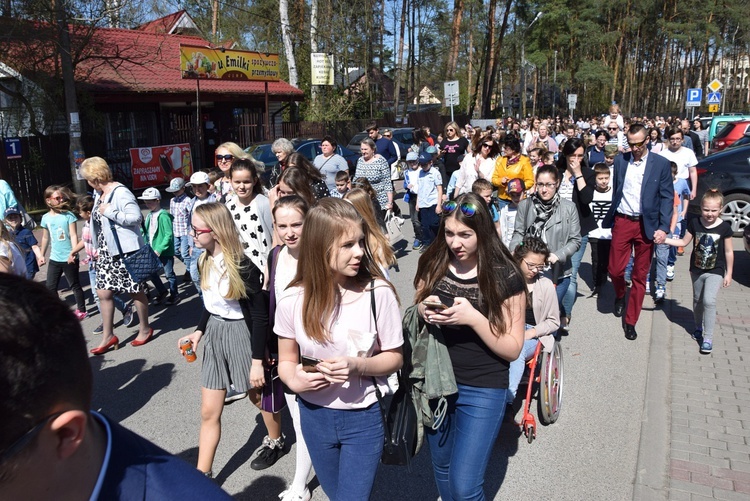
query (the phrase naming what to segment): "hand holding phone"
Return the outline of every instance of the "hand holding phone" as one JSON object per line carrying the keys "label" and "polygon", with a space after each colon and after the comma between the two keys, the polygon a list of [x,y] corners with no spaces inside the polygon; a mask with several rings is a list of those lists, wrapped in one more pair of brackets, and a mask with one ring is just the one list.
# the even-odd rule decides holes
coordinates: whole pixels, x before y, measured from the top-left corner
{"label": "hand holding phone", "polygon": [[300,357],[303,371],[308,372],[318,372],[317,365],[323,361],[313,357],[302,355]]}
{"label": "hand holding phone", "polygon": [[448,308],[449,307],[436,300],[424,300],[422,303],[425,307],[434,310],[444,310]]}

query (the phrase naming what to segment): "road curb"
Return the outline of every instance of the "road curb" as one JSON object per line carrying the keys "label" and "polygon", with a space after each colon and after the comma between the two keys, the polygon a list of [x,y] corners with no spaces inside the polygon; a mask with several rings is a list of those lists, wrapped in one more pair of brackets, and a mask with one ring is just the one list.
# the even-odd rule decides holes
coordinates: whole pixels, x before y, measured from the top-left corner
{"label": "road curb", "polygon": [[652,314],[652,320],[645,394],[643,408],[633,499],[639,501],[650,500],[659,501],[668,499],[669,478],[668,469],[670,454],[670,427],[671,419],[670,400],[672,325],[669,320],[672,300],[665,300],[661,311],[655,309]]}

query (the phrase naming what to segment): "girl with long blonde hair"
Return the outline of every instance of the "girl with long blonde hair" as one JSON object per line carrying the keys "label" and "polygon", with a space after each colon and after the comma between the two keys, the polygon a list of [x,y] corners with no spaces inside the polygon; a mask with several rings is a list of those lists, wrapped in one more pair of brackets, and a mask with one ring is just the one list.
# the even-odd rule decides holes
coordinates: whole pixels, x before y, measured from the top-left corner
{"label": "girl with long blonde hair", "polygon": [[212,476],[212,465],[221,434],[221,418],[227,389],[232,385],[240,392],[249,393],[251,402],[259,405],[261,390],[265,383],[264,364],[268,330],[268,302],[262,290],[262,272],[245,254],[239,235],[228,209],[221,203],[206,203],[195,208],[191,222],[191,233],[197,247],[204,249],[199,259],[200,281],[204,310],[195,332],[178,340],[178,346],[185,340],[191,341],[195,351],[202,342],[201,399],[201,421],[197,468],[208,476]]}
{"label": "girl with long blonde hair", "polygon": [[319,481],[329,499],[369,499],[383,446],[384,432],[374,384],[383,392],[387,391],[386,376],[401,368],[403,360],[401,348],[403,341],[398,300],[392,285],[386,281],[369,248],[368,227],[351,204],[341,199],[323,198],[307,213],[302,233],[302,242],[296,276],[277,302],[274,330],[279,337],[279,375],[286,385],[298,395],[301,428]]}

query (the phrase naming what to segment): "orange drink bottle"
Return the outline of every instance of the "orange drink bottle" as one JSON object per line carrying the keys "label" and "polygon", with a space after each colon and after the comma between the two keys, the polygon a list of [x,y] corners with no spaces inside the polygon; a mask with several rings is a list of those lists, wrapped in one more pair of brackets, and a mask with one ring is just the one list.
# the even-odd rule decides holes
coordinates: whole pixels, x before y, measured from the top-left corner
{"label": "orange drink bottle", "polygon": [[187,362],[194,362],[197,358],[196,354],[193,349],[193,343],[188,339],[184,339],[180,344],[180,349]]}

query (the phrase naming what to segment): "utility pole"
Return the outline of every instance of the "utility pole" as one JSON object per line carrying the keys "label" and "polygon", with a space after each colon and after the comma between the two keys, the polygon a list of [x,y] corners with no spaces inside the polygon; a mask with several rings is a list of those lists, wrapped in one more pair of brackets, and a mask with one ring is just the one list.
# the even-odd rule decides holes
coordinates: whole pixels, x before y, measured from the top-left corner
{"label": "utility pole", "polygon": [[527,27],[524,31],[522,35],[522,49],[521,58],[522,80],[521,97],[522,103],[522,121],[526,116],[526,73],[525,50],[525,37],[528,32],[535,22],[540,19],[543,14],[544,13],[540,11],[533,20]]}
{"label": "utility pole", "polygon": [[81,140],[81,125],[77,100],[71,51],[71,43],[63,0],[59,0],[54,3],[59,42],[59,51],[63,81],[66,111],[69,133],[69,157],[73,190],[79,194],[86,194],[86,182],[78,176],[77,160],[82,161],[85,156]]}

